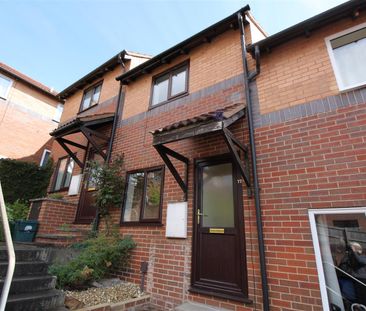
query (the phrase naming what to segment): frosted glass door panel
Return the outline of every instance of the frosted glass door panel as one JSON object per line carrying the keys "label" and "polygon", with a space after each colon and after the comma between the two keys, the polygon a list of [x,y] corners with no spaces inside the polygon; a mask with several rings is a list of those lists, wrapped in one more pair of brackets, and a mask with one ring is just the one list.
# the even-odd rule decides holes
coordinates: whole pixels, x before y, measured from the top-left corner
{"label": "frosted glass door panel", "polygon": [[229,228],[234,227],[234,212],[233,191],[233,187],[232,164],[230,163],[216,165],[203,167],[202,178],[202,206],[203,212],[202,221],[203,227],[218,227]]}

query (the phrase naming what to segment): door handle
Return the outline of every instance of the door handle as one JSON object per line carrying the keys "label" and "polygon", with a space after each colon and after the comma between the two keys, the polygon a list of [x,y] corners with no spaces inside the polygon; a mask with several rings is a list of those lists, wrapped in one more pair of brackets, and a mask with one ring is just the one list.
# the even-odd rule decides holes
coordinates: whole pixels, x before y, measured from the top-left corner
{"label": "door handle", "polygon": [[197,224],[200,224],[200,216],[208,216],[208,215],[201,213],[200,209],[197,209],[197,214],[196,212],[197,218]]}

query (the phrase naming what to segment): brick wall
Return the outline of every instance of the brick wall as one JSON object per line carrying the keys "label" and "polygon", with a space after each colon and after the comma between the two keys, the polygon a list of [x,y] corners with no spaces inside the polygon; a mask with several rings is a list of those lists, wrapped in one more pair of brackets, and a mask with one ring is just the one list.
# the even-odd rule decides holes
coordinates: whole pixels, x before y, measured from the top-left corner
{"label": "brick wall", "polygon": [[240,40],[240,34],[239,30],[232,30],[213,39],[211,43],[205,44],[191,51],[188,56],[184,55],[173,60],[171,63],[160,66],[150,74],[146,74],[140,77],[133,83],[129,84],[126,88],[126,96],[123,117],[125,119],[148,110],[152,80],[154,76],[188,59],[190,60],[189,71],[189,85],[188,87],[189,93],[193,93],[227,79],[231,77],[236,76],[242,72]]}
{"label": "brick wall", "polygon": [[269,53],[262,53],[261,58],[261,73],[257,79],[260,107],[260,112],[263,114],[293,106],[327,96],[334,95],[339,93],[333,70],[330,61],[324,38],[331,35],[357,25],[366,21],[366,11],[361,11],[359,18],[355,19],[347,18],[311,33],[309,37],[300,37],[280,46],[276,47]]}
{"label": "brick wall", "polygon": [[56,228],[63,224],[70,224],[74,221],[76,210],[77,205],[75,203],[67,202],[62,200],[46,198],[44,199],[40,199],[32,202],[37,202],[41,201],[41,206],[38,218],[39,223],[40,223],[37,234],[45,234],[54,233]]}
{"label": "brick wall", "polygon": [[366,206],[366,147],[365,143],[366,131],[366,97],[363,103],[291,121],[257,129],[258,163],[263,213],[265,241],[266,247],[271,300],[273,305],[282,306],[288,310],[322,310],[316,266],[307,209],[314,208],[347,207]]}
{"label": "brick wall", "polygon": [[31,88],[20,81],[14,81],[10,90],[7,100],[0,99],[0,156],[2,156],[16,159],[30,156],[36,153],[50,138],[49,132],[57,127],[57,123],[51,120],[53,119],[58,101],[39,92]]}

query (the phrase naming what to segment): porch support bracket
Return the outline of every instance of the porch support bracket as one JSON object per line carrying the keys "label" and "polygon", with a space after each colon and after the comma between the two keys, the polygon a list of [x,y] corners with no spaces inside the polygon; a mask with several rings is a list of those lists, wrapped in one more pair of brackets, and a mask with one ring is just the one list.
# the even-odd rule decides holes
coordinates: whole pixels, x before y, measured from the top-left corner
{"label": "porch support bracket", "polygon": [[[226,128],[224,126],[223,131],[223,133],[225,141],[229,149],[231,155],[235,163],[239,169],[240,173],[243,178],[248,190],[248,196],[250,197],[252,196],[251,189],[250,176],[249,163],[248,150],[248,146],[243,144],[235,138],[231,132]],[[240,157],[236,147],[243,151],[244,157],[244,164]]]}
{"label": "porch support bracket", "polygon": [[[82,168],[84,167],[84,163],[79,160],[75,154],[70,149],[66,144],[66,143],[74,145],[79,145],[64,138],[56,138],[56,140],[67,153],[78,165],[81,169]],[[83,149],[87,147],[81,145],[80,146],[84,148]]]}
{"label": "porch support bracket", "polygon": [[[157,144],[159,145],[154,145],[154,147],[157,151],[164,162],[170,171],[180,187],[184,193],[184,200],[187,201],[188,197],[188,171],[189,159],[178,153],[172,150],[161,144]],[[169,158],[168,155],[185,164],[185,175],[183,179],[181,176]]]}
{"label": "porch support bracket", "polygon": [[[84,126],[83,125],[80,129],[83,134],[87,139],[93,146],[96,150],[103,158],[105,160],[107,159],[107,155],[97,143],[92,136],[94,135],[97,136],[93,133],[96,132]],[[101,134],[98,133],[98,135],[101,135]],[[104,139],[103,137],[102,139]]]}

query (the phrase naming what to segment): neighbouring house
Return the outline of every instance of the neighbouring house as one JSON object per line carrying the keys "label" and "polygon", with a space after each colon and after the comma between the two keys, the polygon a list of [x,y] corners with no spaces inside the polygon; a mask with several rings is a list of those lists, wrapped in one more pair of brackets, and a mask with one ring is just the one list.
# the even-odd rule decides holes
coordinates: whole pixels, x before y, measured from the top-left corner
{"label": "neighbouring house", "polygon": [[9,158],[35,162],[42,166],[46,164],[51,154],[53,140],[49,135],[50,131],[57,127],[62,113],[63,103],[58,99],[56,91],[48,87],[3,63],[0,63],[0,158]]}
{"label": "neighbouring house", "polygon": [[[120,224],[120,233],[132,235],[137,244],[128,270],[114,271],[115,275],[136,283],[140,283],[142,271],[147,267],[145,288],[151,295],[152,305],[161,310],[194,310],[189,303],[202,303],[211,307],[237,311],[252,310],[355,310],[355,303],[365,305],[366,196],[366,1],[352,0],[322,13],[271,36],[267,36],[250,14],[248,6],[141,64],[109,73],[122,84],[115,84],[114,98],[118,98],[115,114],[95,112],[88,116],[77,114],[79,107],[97,92],[98,80],[83,82],[84,89],[66,99],[63,121],[73,118],[51,133],[63,146],[70,145],[68,157],[59,159],[50,191],[64,191],[64,200],[37,200],[41,233],[37,241],[59,241],[55,227],[67,222],[76,226],[84,226],[95,217],[87,176],[80,187],[85,159],[98,157],[107,161],[123,154],[127,182],[122,205],[112,210],[113,219]],[[81,131],[88,142],[87,155],[78,151],[86,148],[77,140],[63,137]]]}
{"label": "neighbouring house", "polygon": [[37,238],[39,242],[58,242],[63,245],[68,242],[68,235],[62,230],[57,230],[62,224],[77,224],[75,228],[88,228],[95,216],[96,209],[93,204],[93,187],[88,177],[83,175],[86,163],[91,160],[102,161],[107,160],[108,152],[112,147],[111,140],[119,121],[118,116],[122,113],[121,106],[123,95],[121,85],[115,78],[123,72],[140,64],[151,57],[128,51],[122,51],[59,93],[58,97],[64,101],[64,109],[59,126],[50,133],[55,141],[52,150],[52,155],[55,162],[55,169],[47,192],[66,198],[67,202],[48,199],[33,201],[30,218],[37,218],[40,222]]}

